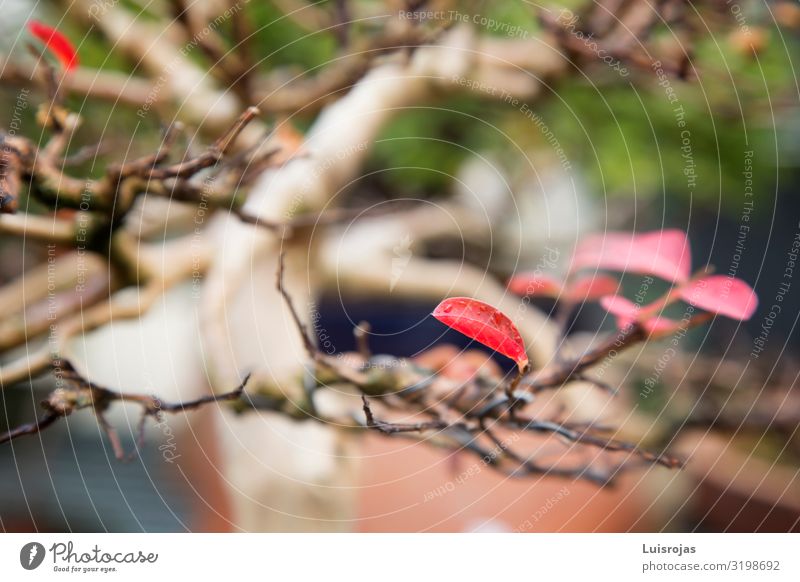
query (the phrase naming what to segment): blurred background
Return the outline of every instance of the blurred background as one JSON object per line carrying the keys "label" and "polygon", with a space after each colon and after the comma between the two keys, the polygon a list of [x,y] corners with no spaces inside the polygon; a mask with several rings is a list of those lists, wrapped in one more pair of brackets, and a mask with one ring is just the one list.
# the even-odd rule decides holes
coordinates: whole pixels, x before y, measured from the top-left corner
{"label": "blurred background", "polygon": [[[797,360],[800,283],[794,279],[800,233],[800,113],[796,70],[800,9],[796,1],[545,2],[503,1],[105,0],[54,1],[0,0],[0,97],[3,132],[43,143],[47,134],[36,123],[37,108],[47,97],[35,75],[26,23],[33,17],[56,27],[75,44],[82,64],[64,84],[65,105],[83,119],[68,147],[70,154],[102,142],[104,149],[69,168],[73,176],[103,176],[108,164],[148,154],[161,144],[163,127],[181,121],[185,148],[199,152],[248,105],[257,105],[269,139],[301,158],[257,173],[242,191],[252,212],[265,219],[350,208],[353,219],[314,227],[287,251],[297,266],[293,283],[319,337],[337,353],[354,351],[353,326],[368,320],[373,351],[415,359],[442,344],[482,351],[428,316],[440,299],[479,288],[514,311],[520,299],[501,292],[509,277],[558,255],[549,272],[564,272],[576,242],[588,232],[685,229],[696,269],[707,265],[751,283],[760,298],[756,315],[746,323],[720,319],[690,332],[675,353],[656,341],[617,359],[605,379],[620,387],[617,398],[566,391],[564,405],[609,418],[633,441],[688,457],[684,470],[647,467],[624,476],[612,489],[558,478],[511,479],[420,443],[341,431],[268,413],[234,414],[220,405],[151,425],[139,456],[120,463],[92,415],[85,410],[37,435],[0,446],[0,525],[4,531],[792,531],[800,530],[800,398]],[[112,322],[72,340],[68,351],[93,380],[109,386],[176,399],[234,386],[240,371],[256,370],[281,387],[303,357],[290,325],[275,312],[274,256],[283,245],[217,214],[195,232],[196,209],[147,196],[138,202],[130,226],[143,244],[155,246],[196,232],[214,247],[210,271],[169,288],[139,320]],[[16,338],[10,327],[28,312],[20,275],[48,262],[48,244],[3,232],[0,237],[0,302],[9,312],[0,334],[3,364],[14,361],[44,337]],[[2,387],[2,430],[30,421],[53,384],[47,375]],[[586,305],[572,323],[570,341],[577,347],[612,325],[598,306]],[[122,405],[110,417],[127,449],[134,446],[137,409]],[[34,215],[50,211],[26,193],[19,206]],[[554,303],[536,299],[534,322],[554,314]],[[113,288],[124,286],[103,270]]]}

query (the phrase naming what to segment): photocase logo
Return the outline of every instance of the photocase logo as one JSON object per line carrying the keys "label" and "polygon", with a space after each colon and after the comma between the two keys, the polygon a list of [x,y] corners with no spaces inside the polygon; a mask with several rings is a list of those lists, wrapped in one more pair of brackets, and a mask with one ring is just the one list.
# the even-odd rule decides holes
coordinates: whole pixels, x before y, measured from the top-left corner
{"label": "photocase logo", "polygon": [[43,545],[37,542],[30,542],[23,546],[20,552],[20,562],[23,568],[27,570],[33,570],[40,566],[45,557],[45,549]]}
{"label": "photocase logo", "polygon": [[412,256],[411,245],[413,241],[410,235],[406,234],[400,242],[393,249],[394,256],[391,262],[391,269],[390,292],[394,289],[408,264]]}

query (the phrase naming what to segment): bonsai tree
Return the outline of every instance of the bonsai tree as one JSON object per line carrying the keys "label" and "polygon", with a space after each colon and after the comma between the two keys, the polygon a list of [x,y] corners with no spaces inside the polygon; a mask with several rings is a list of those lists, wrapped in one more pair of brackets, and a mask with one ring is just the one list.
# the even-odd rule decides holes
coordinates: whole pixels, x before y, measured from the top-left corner
{"label": "bonsai tree", "polygon": [[[492,211],[489,188],[473,207],[441,195],[442,182],[415,183],[417,201],[380,201],[341,194],[360,180],[376,179],[375,166],[414,168],[413,153],[436,166],[437,181],[460,168],[465,159],[438,158],[436,147],[407,148],[395,117],[451,99],[514,115],[503,127],[537,136],[563,170],[570,165],[565,148],[539,113],[585,81],[626,89],[633,83],[657,96],[675,140],[692,107],[673,100],[715,65],[696,56],[705,41],[699,21],[728,38],[743,63],[766,50],[763,33],[741,39],[725,7],[711,1],[691,10],[677,0],[643,8],[636,3],[595,1],[576,9],[525,8],[522,28],[483,25],[463,2],[324,3],[233,3],[220,15],[218,3],[170,1],[140,19],[129,4],[76,0],[58,18],[29,19],[25,44],[34,55],[3,54],[0,78],[5,85],[35,91],[37,125],[20,132],[13,122],[0,135],[0,234],[30,247],[2,289],[0,389],[30,391],[32,379],[53,375],[56,381],[34,418],[0,435],[0,443],[40,433],[76,412],[93,413],[120,459],[130,456],[107,412],[120,402],[140,406],[135,445],[145,442],[147,422],[205,407],[224,407],[229,416],[269,412],[293,420],[423,442],[448,451],[464,451],[507,475],[569,477],[606,485],[627,468],[653,463],[675,468],[683,461],[659,446],[655,451],[617,436],[613,426],[573,421],[565,411],[541,410],[541,395],[584,382],[613,395],[619,387],[604,378],[619,353],[631,346],[670,340],[719,316],[741,321],[751,318],[758,302],[750,286],[735,277],[692,271],[688,240],[682,231],[606,232],[581,238],[561,279],[552,265],[527,272],[416,252],[423,243],[462,236],[488,247],[507,207]],[[336,350],[319,339],[317,302],[325,290],[438,302],[432,317],[514,362],[515,370],[422,354],[415,358],[372,353],[368,322],[356,326],[357,351]],[[92,371],[114,346],[81,356],[76,344],[123,321],[141,321],[165,296],[184,291],[181,314],[159,312],[197,325],[181,339],[199,345],[176,378],[194,380],[185,399],[103,384]],[[574,315],[595,302],[615,324],[598,327],[586,350],[567,345]],[[230,478],[243,493],[237,513],[264,496],[266,476],[254,469]],[[264,431],[231,423],[241,443],[255,443],[264,457],[281,455]],[[94,107],[113,104],[114,130],[96,144]],[[537,434],[563,447],[564,455],[544,460],[521,434]],[[660,279],[664,294],[654,300],[621,284],[638,275],[642,287]],[[677,171],[686,191],[705,151],[689,144],[693,165]],[[297,54],[280,52],[310,35],[324,39]],[[474,115],[454,143],[483,135]],[[422,131],[446,135],[450,126],[422,121]],[[530,302],[553,300],[557,308],[549,315]],[[588,121],[604,121],[616,131],[616,117],[591,114]],[[729,102],[730,95],[712,95],[710,107]],[[437,213],[443,208],[452,219],[447,225]]]}

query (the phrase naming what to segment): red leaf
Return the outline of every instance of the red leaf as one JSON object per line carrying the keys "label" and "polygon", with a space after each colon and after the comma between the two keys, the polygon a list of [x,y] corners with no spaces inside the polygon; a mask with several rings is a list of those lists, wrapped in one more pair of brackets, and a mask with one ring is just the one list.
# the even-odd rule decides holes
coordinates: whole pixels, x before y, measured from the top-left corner
{"label": "red leaf", "polygon": [[595,301],[605,296],[616,294],[620,283],[615,278],[605,275],[595,274],[577,278],[568,288],[568,296],[573,302]]}
{"label": "red leaf", "polygon": [[287,118],[280,121],[275,129],[274,136],[275,145],[280,149],[271,157],[271,162],[278,166],[282,165],[293,159],[306,154],[304,147],[305,139],[305,135],[296,129]]}
{"label": "red leaf", "polygon": [[[610,313],[616,316],[617,327],[621,330],[624,329],[636,321],[643,309],[624,297],[617,295],[603,297],[599,303]],[[661,337],[675,332],[680,328],[681,322],[660,316],[653,316],[639,323],[649,336]]]}
{"label": "red leaf", "polygon": [[71,42],[61,33],[57,30],[36,20],[31,20],[28,24],[28,28],[31,34],[42,42],[45,46],[59,61],[64,69],[70,71],[75,69],[78,65],[79,61],[77,53]]}
{"label": "red leaf", "polygon": [[681,329],[682,323],[678,321],[665,317],[659,316],[655,316],[641,323],[642,328],[646,331],[651,338],[658,338],[674,334],[676,332]]}
{"label": "red leaf", "polygon": [[521,371],[528,366],[528,359],[522,339],[516,327],[508,317],[492,306],[474,299],[461,297],[445,299],[437,306],[432,315],[437,319],[449,327],[514,360]]}
{"label": "red leaf", "polygon": [[619,318],[624,318],[631,322],[636,318],[640,308],[635,304],[623,296],[617,295],[611,295],[601,298],[600,303],[605,310]]}
{"label": "red leaf", "polygon": [[638,234],[622,233],[615,232],[590,236],[582,240],[577,246],[571,265],[573,271],[586,268],[602,269],[643,274],[651,274],[672,282],[686,282],[691,274],[691,261],[689,244],[685,234],[681,230],[671,229]]}
{"label": "red leaf", "polygon": [[463,350],[451,344],[440,344],[426,351],[414,358],[415,363],[431,370],[444,377],[459,380],[467,380],[477,375],[492,377],[502,377],[502,372],[498,364],[493,360],[489,354],[479,350]]}
{"label": "red leaf", "polygon": [[696,280],[680,289],[680,297],[689,304],[705,311],[743,321],[750,319],[757,308],[758,302],[757,296],[750,286],[739,279],[721,275],[713,275]]}
{"label": "red leaf", "polygon": [[521,296],[552,297],[558,297],[561,291],[562,286],[561,281],[554,277],[549,275],[540,274],[535,272],[525,272],[514,276],[510,280],[508,286],[509,290],[514,293]]}

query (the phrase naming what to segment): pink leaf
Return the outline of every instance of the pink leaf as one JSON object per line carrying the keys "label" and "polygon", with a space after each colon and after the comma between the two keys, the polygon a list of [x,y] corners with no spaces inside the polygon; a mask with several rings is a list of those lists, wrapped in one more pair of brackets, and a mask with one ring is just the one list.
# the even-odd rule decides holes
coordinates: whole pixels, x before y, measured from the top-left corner
{"label": "pink leaf", "polygon": [[605,296],[612,295],[617,292],[619,285],[618,281],[611,276],[595,274],[580,277],[573,282],[569,287],[567,293],[570,300],[575,302],[590,301],[595,301]]}
{"label": "pink leaf", "polygon": [[648,319],[640,324],[650,337],[661,337],[675,333],[681,328],[681,322],[660,316],[656,316]]}
{"label": "pink leaf", "polygon": [[671,282],[683,282],[688,280],[691,272],[690,246],[684,232],[674,229],[639,234],[621,233],[615,232],[590,236],[582,240],[577,246],[571,265],[571,271],[588,268],[601,269],[654,275]]}
{"label": "pink leaf", "polygon": [[[616,316],[617,324],[618,329],[622,330],[638,320],[640,315],[644,313],[645,308],[641,308],[624,297],[617,295],[603,297],[599,303],[610,313]],[[661,337],[675,332],[680,328],[681,322],[657,315],[638,321],[639,324],[650,337]]]}
{"label": "pink leaf", "polygon": [[627,319],[629,323],[635,320],[640,308],[635,304],[623,296],[617,295],[612,295],[601,298],[600,303],[605,310],[619,318]]}
{"label": "pink leaf", "polygon": [[692,306],[708,312],[743,321],[750,319],[757,308],[758,302],[756,294],[749,285],[739,279],[721,275],[712,275],[694,281],[680,289],[680,297]]}
{"label": "pink leaf", "polygon": [[437,306],[432,315],[437,319],[449,327],[514,360],[521,371],[528,366],[528,359],[522,339],[516,327],[510,319],[498,310],[487,304],[472,298],[456,297],[444,300]]}
{"label": "pink leaf", "polygon": [[561,291],[562,286],[561,281],[552,276],[540,274],[535,272],[526,272],[513,276],[509,282],[508,287],[511,292],[521,296],[552,297],[558,297]]}
{"label": "pink leaf", "polygon": [[43,43],[48,50],[58,59],[64,69],[70,71],[75,69],[79,63],[77,52],[71,42],[61,33],[57,30],[37,20],[31,20],[28,24],[28,28],[31,34]]}

